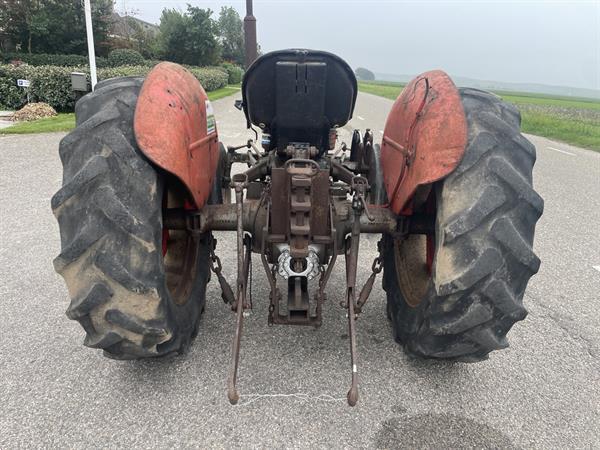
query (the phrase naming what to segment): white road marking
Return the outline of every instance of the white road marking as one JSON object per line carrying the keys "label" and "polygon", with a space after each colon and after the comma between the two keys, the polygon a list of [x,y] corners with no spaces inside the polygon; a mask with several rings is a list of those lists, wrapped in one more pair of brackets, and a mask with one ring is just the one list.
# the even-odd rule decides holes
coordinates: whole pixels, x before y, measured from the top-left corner
{"label": "white road marking", "polygon": [[597,266],[592,266],[593,268],[600,272],[600,265],[595,265]]}
{"label": "white road marking", "polygon": [[548,146],[547,148],[551,150],[552,150],[565,154],[572,156],[576,156],[575,154],[570,152],[559,149],[552,147]]}
{"label": "white road marking", "polygon": [[364,121],[365,119],[361,116],[359,115],[355,116],[359,119]]}

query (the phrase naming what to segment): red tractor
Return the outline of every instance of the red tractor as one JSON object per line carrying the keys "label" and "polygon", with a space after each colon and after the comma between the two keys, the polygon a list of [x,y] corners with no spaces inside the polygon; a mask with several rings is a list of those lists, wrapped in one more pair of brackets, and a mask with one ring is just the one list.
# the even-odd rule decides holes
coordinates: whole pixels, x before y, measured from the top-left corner
{"label": "red tractor", "polygon": [[[431,71],[418,76],[405,87],[389,114],[381,143],[376,143],[372,132],[354,131],[350,146],[337,143],[337,131],[351,119],[357,95],[357,83],[351,68],[339,57],[322,51],[284,50],[263,55],[250,66],[243,79],[241,103],[249,128],[260,129],[262,139],[227,148],[219,142],[213,110],[199,81],[183,67],[160,62],[145,78],[106,79],[76,104],[77,128],[62,140],[59,153],[64,167],[63,186],[52,199],[52,208],[60,226],[62,250],[53,263],[66,282],[72,300],[66,314],[85,328],[85,346],[102,349],[107,357],[122,359],[151,358],[185,351],[198,332],[211,270],[220,283],[224,300],[236,315],[228,395],[232,404],[238,401],[236,380],[244,311],[253,308],[248,291],[252,252],[259,254],[270,287],[268,323],[320,327],[329,277],[339,256],[345,256],[346,290],[342,307],[347,308],[352,378],[347,402],[353,406],[358,399],[356,320],[366,303],[378,273],[383,269],[383,287],[387,295],[387,311],[396,339],[409,354],[419,357],[467,361],[481,361],[493,350],[506,348],[509,328],[528,314],[522,302],[526,285],[541,263],[532,250],[535,225],[543,211],[543,201],[532,187],[532,170],[536,156],[534,146],[521,135],[518,109],[490,93],[472,89],[458,89],[443,71]],[[214,230],[234,232],[237,238],[237,281],[233,289],[224,278],[213,234]],[[360,238],[365,232],[381,235],[376,259],[362,263],[372,265],[372,273],[363,287],[356,285]],[[231,170],[234,163],[246,164],[246,171]]]}

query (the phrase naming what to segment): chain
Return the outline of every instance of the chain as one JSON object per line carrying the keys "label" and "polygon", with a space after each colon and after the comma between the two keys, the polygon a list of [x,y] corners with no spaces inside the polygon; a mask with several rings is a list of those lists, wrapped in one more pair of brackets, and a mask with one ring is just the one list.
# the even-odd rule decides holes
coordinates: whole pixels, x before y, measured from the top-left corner
{"label": "chain", "polygon": [[251,310],[253,305],[252,292],[252,253],[251,249],[252,243],[252,239],[247,234],[245,240],[245,244],[250,250],[248,253],[248,276],[246,289],[247,293],[247,297],[248,305]]}
{"label": "chain", "polygon": [[209,242],[209,254],[211,261],[211,271],[216,275],[222,291],[221,296],[224,302],[232,305],[235,301],[235,297],[232,290],[230,285],[222,274],[222,264],[219,257],[215,254],[214,250],[216,249],[217,241],[211,234]]}
{"label": "chain", "polygon": [[382,271],[383,267],[383,261],[380,255],[375,258],[372,265],[372,271],[374,275],[378,274]]}
{"label": "chain", "polygon": [[362,308],[367,301],[371,292],[377,275],[382,271],[383,267],[383,261],[380,254],[374,260],[372,264],[372,273],[364,285],[360,292],[355,311],[358,315],[362,310]]}

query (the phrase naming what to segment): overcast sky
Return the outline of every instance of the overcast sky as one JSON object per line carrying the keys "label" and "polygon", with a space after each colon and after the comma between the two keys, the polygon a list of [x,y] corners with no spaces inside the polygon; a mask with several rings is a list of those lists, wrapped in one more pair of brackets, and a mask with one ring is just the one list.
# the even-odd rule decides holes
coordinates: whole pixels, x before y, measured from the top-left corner
{"label": "overcast sky", "polygon": [[[363,66],[375,72],[394,74],[413,74],[439,67],[453,75],[508,82],[527,82],[600,89],[600,0],[583,2],[527,1],[484,2],[454,1],[368,1],[254,0],[259,45],[266,51],[295,47],[319,49],[336,53],[348,61],[352,67]],[[245,1],[200,1],[116,0],[117,10],[135,10],[139,18],[158,24],[163,7],[185,9],[187,3],[218,12],[222,5],[230,5],[237,9],[242,19],[245,14]]]}

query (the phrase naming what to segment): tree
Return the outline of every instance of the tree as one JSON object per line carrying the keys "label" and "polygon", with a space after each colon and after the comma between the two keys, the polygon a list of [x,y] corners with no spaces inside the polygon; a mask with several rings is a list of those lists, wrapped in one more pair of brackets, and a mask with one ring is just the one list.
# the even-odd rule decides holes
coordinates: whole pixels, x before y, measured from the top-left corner
{"label": "tree", "polygon": [[174,9],[164,9],[161,16],[160,26],[159,47],[160,56],[164,59],[179,63],[194,65],[210,65],[218,63],[220,56],[220,47],[217,37],[218,26],[211,17],[212,13],[211,9],[206,10],[188,5],[187,11],[182,13]]}
{"label": "tree", "polygon": [[43,6],[39,1],[33,0],[0,0],[0,22],[2,29],[2,34],[4,39],[9,39],[17,45],[26,48],[29,53],[31,53],[34,38],[47,34],[47,18],[43,11]]}
{"label": "tree", "polygon": [[224,60],[230,61],[240,65],[244,65],[244,46],[243,23],[237,11],[232,7],[224,7],[221,8],[218,21],[219,37],[222,48],[222,56]]}
{"label": "tree", "polygon": [[164,8],[162,12],[159,27],[160,31],[158,49],[160,58],[176,62],[182,62],[186,56],[186,31],[189,18],[175,9],[168,9]]}
{"label": "tree", "polygon": [[157,57],[157,50],[158,32],[151,30],[146,30],[140,22],[131,17],[128,17],[128,21],[133,32],[131,39],[131,47],[137,50],[144,58],[153,59]]}
{"label": "tree", "polygon": [[[0,32],[3,38],[10,41],[31,53],[63,53],[86,54],[87,49],[84,11],[81,0],[0,0]],[[113,0],[93,0],[92,5],[92,16],[97,54],[106,54],[107,48],[107,39],[111,22],[110,16],[113,10]]]}
{"label": "tree", "polygon": [[359,67],[355,70],[355,73],[356,77],[360,80],[375,80],[375,75],[369,70],[365,68]]}

